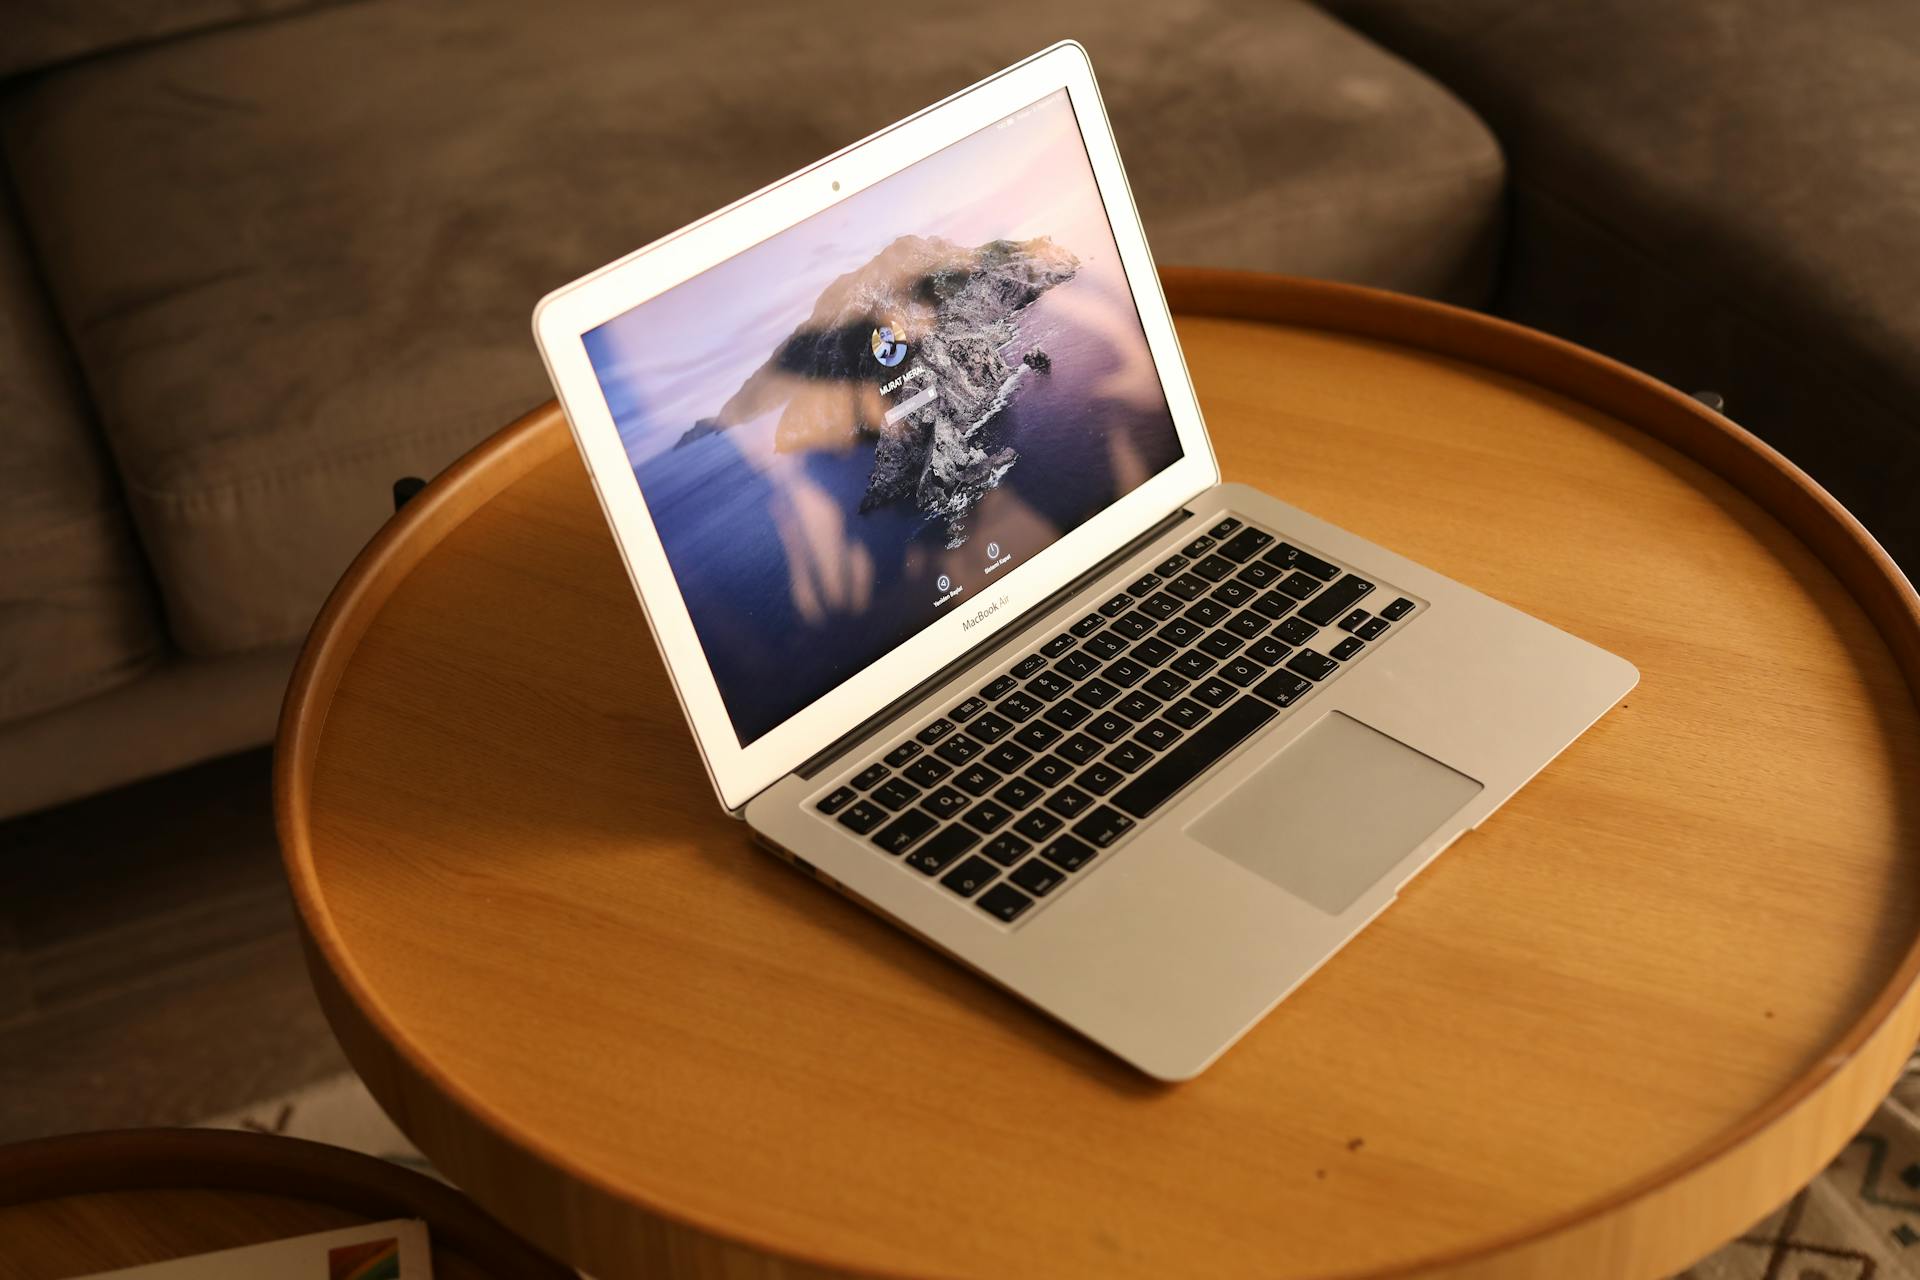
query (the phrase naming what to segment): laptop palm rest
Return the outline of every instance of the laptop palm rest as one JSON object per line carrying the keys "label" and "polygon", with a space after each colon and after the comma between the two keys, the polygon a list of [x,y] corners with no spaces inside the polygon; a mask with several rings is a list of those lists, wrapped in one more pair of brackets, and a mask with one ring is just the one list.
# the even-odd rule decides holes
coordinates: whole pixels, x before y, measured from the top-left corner
{"label": "laptop palm rest", "polygon": [[1331,711],[1186,827],[1190,836],[1309,904],[1336,916],[1350,907],[1382,876],[1482,790],[1482,784],[1347,715]]}

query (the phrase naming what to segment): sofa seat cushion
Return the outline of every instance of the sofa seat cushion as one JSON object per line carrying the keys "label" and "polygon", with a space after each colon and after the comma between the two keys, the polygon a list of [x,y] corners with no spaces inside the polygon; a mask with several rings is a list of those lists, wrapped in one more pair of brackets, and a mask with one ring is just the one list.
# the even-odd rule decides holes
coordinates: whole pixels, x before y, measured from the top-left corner
{"label": "sofa seat cushion", "polygon": [[1464,298],[1485,291],[1500,199],[1500,154],[1477,120],[1429,82],[1309,6],[1288,3],[1247,11],[1227,0],[1140,9],[1093,0],[1042,10],[1013,2],[914,10],[909,21],[876,21],[864,6],[733,5],[720,23],[710,6],[499,0],[414,0],[323,9],[91,61],[38,78],[4,105],[5,145],[42,257],[108,432],[180,647],[209,655],[296,640],[350,557],[388,513],[392,478],[430,472],[549,393],[528,332],[532,305],[547,291],[1064,35],[1080,36],[1094,54],[1159,258],[1337,275]]}
{"label": "sofa seat cushion", "polygon": [[1874,0],[1811,6],[1799,0],[1694,0],[1666,5],[1620,0],[1554,5],[1512,0],[1333,0],[1335,12],[1455,88],[1494,128],[1507,152],[1514,191],[1512,240],[1499,309],[1617,356],[1685,389],[1714,388],[1726,396],[1730,415],[1780,448],[1847,504],[1913,574],[1920,574],[1920,212],[1920,8],[1910,0]]}
{"label": "sofa seat cushion", "polygon": [[17,720],[126,682],[159,658],[164,646],[155,603],[104,448],[79,399],[77,376],[25,253],[10,206],[0,201],[0,542],[0,723]]}
{"label": "sofa seat cushion", "polygon": [[0,76],[43,67],[80,57],[215,26],[264,18],[321,3],[340,3],[344,0],[8,0],[6,7],[6,40],[0,40]]}

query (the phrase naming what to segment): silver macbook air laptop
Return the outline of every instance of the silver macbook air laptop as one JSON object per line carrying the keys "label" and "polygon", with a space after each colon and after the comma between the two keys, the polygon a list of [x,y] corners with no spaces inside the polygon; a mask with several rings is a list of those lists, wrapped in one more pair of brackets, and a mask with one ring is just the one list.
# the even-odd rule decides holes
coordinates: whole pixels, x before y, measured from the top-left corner
{"label": "silver macbook air laptop", "polygon": [[1194,1077],[1395,898],[1400,885],[1486,817],[1634,685],[1628,662],[1219,473],[1084,50],[1062,43],[554,293],[535,312],[536,337],[721,803],[779,855],[1162,1080]]}

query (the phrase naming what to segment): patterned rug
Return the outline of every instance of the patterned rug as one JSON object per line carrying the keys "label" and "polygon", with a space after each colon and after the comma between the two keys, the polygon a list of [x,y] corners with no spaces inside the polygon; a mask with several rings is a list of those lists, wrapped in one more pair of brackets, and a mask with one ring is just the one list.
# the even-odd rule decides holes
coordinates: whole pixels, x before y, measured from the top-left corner
{"label": "patterned rug", "polygon": [[[1920,1140],[1920,1055],[1918,1051],[1866,1126],[1810,1185],[1747,1231],[1675,1278],[1679,1280],[1920,1280]],[[355,1075],[345,1074],[231,1114],[203,1121],[205,1127],[246,1129],[305,1138],[362,1151],[439,1177],[432,1165],[390,1121]]]}

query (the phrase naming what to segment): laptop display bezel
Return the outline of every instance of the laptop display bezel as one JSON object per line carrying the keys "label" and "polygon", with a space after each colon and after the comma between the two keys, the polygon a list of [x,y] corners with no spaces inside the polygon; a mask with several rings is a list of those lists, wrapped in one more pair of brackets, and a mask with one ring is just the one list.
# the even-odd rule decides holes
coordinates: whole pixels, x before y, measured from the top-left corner
{"label": "laptop display bezel", "polygon": [[[534,334],[717,794],[726,808],[736,812],[758,793],[945,666],[984,644],[1173,509],[1220,480],[1218,470],[1085,50],[1065,41],[552,293],[534,311]],[[730,257],[1062,89],[1068,92],[1183,456],[996,582],[745,746],[738,739],[583,342],[584,334]]]}

